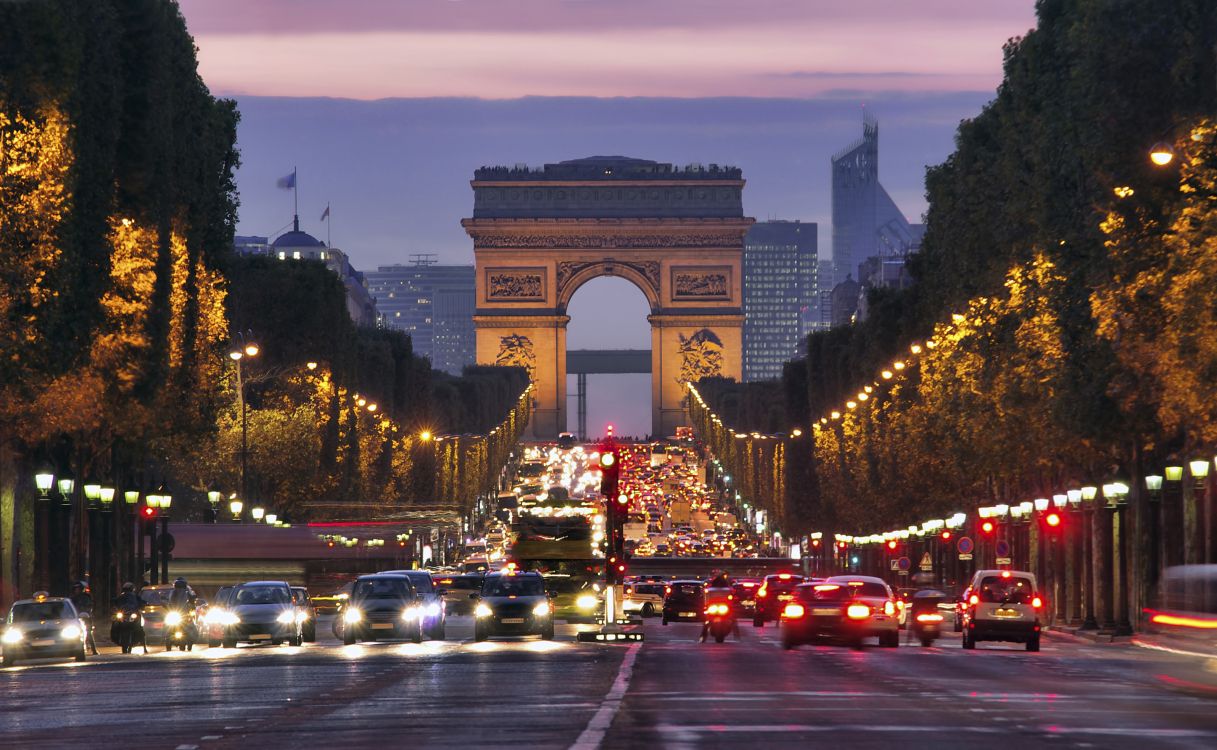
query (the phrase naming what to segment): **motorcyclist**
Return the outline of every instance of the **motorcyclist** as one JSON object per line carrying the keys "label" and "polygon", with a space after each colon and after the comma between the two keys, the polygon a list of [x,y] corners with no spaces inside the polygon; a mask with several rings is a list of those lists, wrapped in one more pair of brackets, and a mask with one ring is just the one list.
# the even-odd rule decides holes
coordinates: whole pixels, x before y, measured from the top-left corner
{"label": "motorcyclist", "polygon": [[92,622],[93,608],[93,599],[85,581],[76,581],[71,586],[69,598],[76,610],[79,616],[87,624],[87,645],[93,656],[98,654],[95,641]]}
{"label": "motorcyclist", "polygon": [[185,615],[196,606],[197,598],[192,589],[190,589],[184,577],[178,577],[173,583],[174,588],[170,595],[167,606],[168,609],[181,611]]}
{"label": "motorcyclist", "polygon": [[[724,603],[728,605],[732,626],[732,632],[738,641],[740,635],[735,604],[733,600],[733,582],[729,574],[724,571],[719,571],[711,580],[706,589],[705,598],[707,607],[715,603]],[[710,621],[707,617],[703,622],[703,626],[699,640],[704,642],[709,634],[710,626]]]}
{"label": "motorcyclist", "polygon": [[[142,642],[147,654],[147,646],[138,620],[133,623],[128,621],[128,617],[134,613],[138,613],[142,608],[143,603],[136,591],[133,583],[127,582],[122,585],[122,593],[114,600],[114,609],[120,614],[121,620],[112,627],[111,640],[119,641],[124,653],[129,653],[135,643]],[[118,639],[120,629],[129,629],[131,639]]]}
{"label": "motorcyclist", "polygon": [[137,611],[142,607],[142,603],[139,597],[135,592],[135,588],[134,584],[130,582],[125,582],[122,587],[122,591],[116,599],[114,603],[115,609],[125,612]]}

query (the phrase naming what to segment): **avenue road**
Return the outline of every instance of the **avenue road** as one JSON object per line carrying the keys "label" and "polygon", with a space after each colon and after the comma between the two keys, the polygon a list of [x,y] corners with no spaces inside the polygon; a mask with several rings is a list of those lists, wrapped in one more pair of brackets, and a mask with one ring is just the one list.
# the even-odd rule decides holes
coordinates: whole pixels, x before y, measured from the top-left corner
{"label": "avenue road", "polygon": [[573,627],[559,627],[557,641],[473,641],[469,618],[452,618],[446,642],[341,645],[321,626],[318,643],[299,648],[246,647],[120,656],[111,648],[84,664],[36,663],[0,670],[0,748],[145,747],[186,750],[239,747],[366,747],[387,742],[406,747],[528,746],[537,748],[790,746],[971,748],[999,743],[1012,747],[1217,747],[1217,699],[1175,689],[1158,674],[1161,655],[1128,645],[1094,644],[1064,636],[1046,637],[1042,653],[1030,654],[1015,646],[987,645],[966,653],[952,634],[930,649],[902,643],[899,650],[821,646],[782,651],[773,628],[742,627],[742,641],[698,644],[699,625],[646,623],[647,642],[627,647],[575,643]]}

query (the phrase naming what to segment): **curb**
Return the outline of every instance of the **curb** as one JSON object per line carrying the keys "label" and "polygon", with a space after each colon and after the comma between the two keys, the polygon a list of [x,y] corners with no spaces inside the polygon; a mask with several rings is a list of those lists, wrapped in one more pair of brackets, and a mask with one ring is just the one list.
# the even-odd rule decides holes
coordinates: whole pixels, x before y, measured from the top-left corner
{"label": "curb", "polygon": [[1069,638],[1074,640],[1092,643],[1122,645],[1129,645],[1135,643],[1133,636],[1119,636],[1108,633],[1103,633],[1096,631],[1086,631],[1070,628],[1049,627],[1042,630],[1047,634],[1059,637]]}

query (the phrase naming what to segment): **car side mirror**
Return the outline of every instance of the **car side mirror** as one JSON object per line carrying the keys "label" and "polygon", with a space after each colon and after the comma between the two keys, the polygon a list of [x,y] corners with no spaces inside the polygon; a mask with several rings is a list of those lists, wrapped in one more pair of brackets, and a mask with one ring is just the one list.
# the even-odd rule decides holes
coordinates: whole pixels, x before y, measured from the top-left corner
{"label": "car side mirror", "polygon": [[480,595],[477,593],[473,593],[471,594],[470,594],[469,598],[473,600],[480,598]]}

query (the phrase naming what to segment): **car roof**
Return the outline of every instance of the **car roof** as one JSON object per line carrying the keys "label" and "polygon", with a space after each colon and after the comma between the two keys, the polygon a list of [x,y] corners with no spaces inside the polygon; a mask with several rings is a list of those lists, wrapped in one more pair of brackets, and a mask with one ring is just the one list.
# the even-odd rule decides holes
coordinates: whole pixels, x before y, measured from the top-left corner
{"label": "car roof", "polygon": [[887,586],[885,581],[877,577],[858,575],[841,575],[830,577],[823,582],[828,583],[847,583],[853,581],[869,583],[876,583]]}
{"label": "car roof", "polygon": [[238,584],[239,587],[250,586],[282,586],[287,588],[291,587],[284,581],[262,580],[260,581],[250,581]]}
{"label": "car roof", "polygon": [[408,579],[409,577],[403,572],[391,571],[393,572],[384,572],[362,575],[356,581],[388,579]]}
{"label": "car roof", "polygon": [[536,571],[519,571],[512,573],[505,571],[493,571],[487,573],[485,577],[503,577],[503,576],[520,578],[527,577],[532,577],[543,578],[542,574]]}
{"label": "car roof", "polygon": [[47,597],[44,599],[35,599],[31,598],[15,601],[12,606],[14,606],[25,604],[37,604],[51,602],[62,602],[71,603],[69,599],[65,597]]}
{"label": "car roof", "polygon": [[1035,582],[1035,575],[1029,571],[1013,570],[988,569],[986,570],[980,570],[975,573],[972,580],[976,581],[986,577],[1003,577],[1004,573],[1009,575],[1006,577],[1015,577],[1028,578]]}
{"label": "car roof", "polygon": [[695,584],[705,586],[706,582],[701,580],[691,579],[676,579],[669,582],[671,584]]}
{"label": "car roof", "polygon": [[423,570],[408,570],[403,569],[399,570],[381,571],[383,572],[373,575],[404,575],[410,577],[421,577],[423,576],[432,577],[431,571]]}

